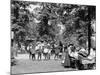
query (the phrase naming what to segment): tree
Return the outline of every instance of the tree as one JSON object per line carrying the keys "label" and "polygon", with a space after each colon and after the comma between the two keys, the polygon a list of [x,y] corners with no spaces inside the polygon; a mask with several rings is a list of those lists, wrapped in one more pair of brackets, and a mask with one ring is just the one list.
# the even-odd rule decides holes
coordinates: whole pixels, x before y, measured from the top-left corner
{"label": "tree", "polygon": [[[70,42],[71,40],[70,36],[71,37],[73,37],[75,35],[77,38],[76,42],[77,41],[82,44],[84,40],[85,43],[88,39],[90,42],[91,33],[92,35],[91,28],[91,22],[94,18],[95,20],[95,6],[77,5],[68,4],[54,3],[46,3],[40,2],[42,3],[36,2],[18,1],[12,1],[11,4],[11,15],[12,29],[15,33],[16,39],[21,42],[25,42],[24,41],[27,36],[30,38],[33,38],[42,39],[46,37],[48,37],[47,41],[48,40],[50,39],[54,40],[57,39],[61,41],[65,41],[67,38]],[[59,34],[61,31],[61,26],[64,26],[65,29],[63,30],[61,34]],[[16,25],[16,27],[12,27],[15,25]],[[90,45],[89,43],[89,47],[90,49]]]}

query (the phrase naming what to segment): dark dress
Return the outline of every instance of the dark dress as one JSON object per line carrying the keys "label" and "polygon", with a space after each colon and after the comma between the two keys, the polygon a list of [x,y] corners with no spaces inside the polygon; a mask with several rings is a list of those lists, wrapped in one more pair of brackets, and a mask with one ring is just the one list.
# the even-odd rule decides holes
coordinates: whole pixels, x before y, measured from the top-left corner
{"label": "dark dress", "polygon": [[63,66],[66,67],[70,67],[70,60],[68,52],[68,50],[66,50],[65,60]]}

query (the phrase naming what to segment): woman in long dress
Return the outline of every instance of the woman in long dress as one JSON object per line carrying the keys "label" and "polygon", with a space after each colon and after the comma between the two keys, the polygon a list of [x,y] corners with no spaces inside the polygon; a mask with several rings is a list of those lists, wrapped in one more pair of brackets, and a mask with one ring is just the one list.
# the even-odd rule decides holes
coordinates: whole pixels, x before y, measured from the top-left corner
{"label": "woman in long dress", "polygon": [[65,51],[66,55],[65,53],[65,59],[63,65],[65,68],[69,68],[70,66],[70,60],[68,52],[67,46],[65,47]]}

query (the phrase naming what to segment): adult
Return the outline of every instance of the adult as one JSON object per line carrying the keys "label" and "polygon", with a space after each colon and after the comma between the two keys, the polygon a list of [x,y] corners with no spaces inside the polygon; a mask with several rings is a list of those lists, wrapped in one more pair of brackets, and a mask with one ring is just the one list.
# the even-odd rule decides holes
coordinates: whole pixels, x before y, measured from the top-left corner
{"label": "adult", "polygon": [[65,68],[69,68],[71,64],[70,63],[70,58],[68,53],[69,49],[69,47],[68,49],[66,45],[65,50],[65,57],[63,65]]}
{"label": "adult", "polygon": [[69,49],[67,50],[69,50],[69,54],[71,63],[71,67],[74,68],[78,67],[77,66],[78,58],[78,51],[77,53],[76,49],[74,45],[70,45]]}
{"label": "adult", "polygon": [[83,70],[84,68],[84,64],[81,62],[85,59],[83,58],[87,58],[88,53],[88,49],[86,49],[83,47],[81,47],[78,53],[78,63],[77,67],[79,70]]}
{"label": "adult", "polygon": [[96,59],[96,53],[95,49],[91,48],[90,51],[90,52],[89,56],[88,56],[84,58],[82,58],[82,63],[86,69],[93,69],[95,67]]}

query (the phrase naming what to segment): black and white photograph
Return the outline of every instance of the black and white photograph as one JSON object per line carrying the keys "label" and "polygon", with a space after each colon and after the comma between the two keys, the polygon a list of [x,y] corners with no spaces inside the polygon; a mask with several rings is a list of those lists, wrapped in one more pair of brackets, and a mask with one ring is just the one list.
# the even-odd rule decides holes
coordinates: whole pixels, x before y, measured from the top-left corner
{"label": "black and white photograph", "polygon": [[11,9],[10,16],[10,36],[11,34],[10,41],[11,43],[10,48],[11,46],[10,52],[11,57],[10,55],[11,62],[10,60],[11,66],[11,74],[32,74],[36,73],[63,72],[73,71],[90,70],[95,70],[96,68],[96,6],[94,5],[89,5],[62,3],[45,2],[31,1],[15,0],[11,0],[10,5],[10,11]]}

